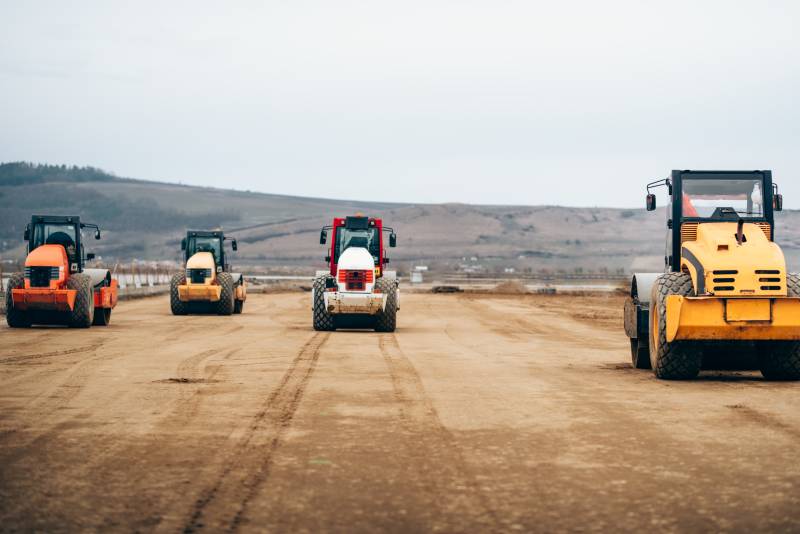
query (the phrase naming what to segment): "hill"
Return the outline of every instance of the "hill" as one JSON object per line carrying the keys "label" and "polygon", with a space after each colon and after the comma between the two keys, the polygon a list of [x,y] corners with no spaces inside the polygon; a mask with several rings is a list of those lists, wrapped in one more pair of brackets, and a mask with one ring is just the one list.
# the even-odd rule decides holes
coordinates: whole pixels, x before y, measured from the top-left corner
{"label": "hill", "polygon": [[[153,259],[178,259],[181,234],[188,228],[221,227],[237,236],[240,243],[236,263],[253,267],[320,268],[325,250],[318,243],[318,230],[334,216],[359,212],[382,217],[398,232],[399,248],[389,251],[395,266],[403,269],[418,263],[449,269],[459,266],[494,271],[506,268],[599,271],[607,270],[660,269],[663,260],[665,221],[663,210],[655,214],[636,209],[559,207],[555,206],[491,206],[452,204],[392,204],[296,197],[137,180],[118,177],[94,168],[7,163],[0,165],[0,257],[17,259],[24,255],[21,234],[32,213],[78,214],[88,222],[96,222],[104,228],[104,238],[91,248],[108,260]],[[789,211],[779,214],[777,236],[792,267],[800,265],[800,212]]]}

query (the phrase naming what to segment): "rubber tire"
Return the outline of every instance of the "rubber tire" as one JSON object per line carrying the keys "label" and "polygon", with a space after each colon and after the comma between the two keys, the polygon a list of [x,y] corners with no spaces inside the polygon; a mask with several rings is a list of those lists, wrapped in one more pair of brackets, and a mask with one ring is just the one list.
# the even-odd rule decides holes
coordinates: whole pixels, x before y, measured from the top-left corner
{"label": "rubber tire", "polygon": [[94,298],[92,282],[90,277],[82,273],[77,273],[69,276],[66,285],[67,289],[77,290],[73,310],[69,313],[68,326],[72,328],[87,328],[91,326],[94,320]]}
{"label": "rubber tire", "polygon": [[233,277],[228,273],[217,273],[217,281],[221,288],[220,299],[216,302],[215,307],[216,313],[219,315],[233,315],[235,306],[234,301],[235,300]]}
{"label": "rubber tire", "polygon": [[6,314],[6,320],[9,327],[14,328],[29,328],[31,325],[27,312],[21,310],[15,309],[13,305],[12,294],[12,289],[24,289],[24,276],[20,273],[16,273],[11,276],[7,285],[5,298]]}
{"label": "rubber tire", "polygon": [[691,296],[693,292],[692,281],[689,274],[671,272],[660,276],[656,281],[652,289],[650,309],[650,358],[653,371],[657,378],[671,380],[683,380],[695,378],[699,373],[702,362],[702,353],[696,343],[682,341],[674,341],[669,344],[666,340],[665,326],[666,312],[666,297],[672,295]]}
{"label": "rubber tire", "polygon": [[184,302],[180,300],[178,286],[185,285],[186,281],[185,273],[177,273],[172,276],[170,283],[170,298],[171,310],[173,315],[188,315],[188,303]]}
{"label": "rubber tire", "polygon": [[632,367],[636,369],[642,369],[649,370],[652,368],[649,354],[649,346],[643,346],[638,339],[630,338],[631,348],[631,353]]}
{"label": "rubber tire", "polygon": [[[757,345],[757,356],[760,370],[765,379],[780,381],[800,380],[800,342],[794,341],[785,341],[781,342],[765,342]],[[788,297],[800,297],[800,275],[791,273],[787,277]]]}
{"label": "rubber tire", "polygon": [[313,313],[313,328],[317,331],[335,331],[335,326],[334,317],[328,311],[325,306],[324,295],[326,288],[326,281],[330,276],[327,275],[318,277],[314,281],[313,288],[314,292]]}
{"label": "rubber tire", "polygon": [[376,315],[375,328],[375,332],[394,332],[396,328],[397,298],[397,285],[395,280],[381,277],[376,283],[376,287],[386,296],[386,303],[384,309]]}
{"label": "rubber tire", "polygon": [[112,310],[111,308],[96,308],[95,310],[93,324],[95,326],[108,326],[110,322]]}

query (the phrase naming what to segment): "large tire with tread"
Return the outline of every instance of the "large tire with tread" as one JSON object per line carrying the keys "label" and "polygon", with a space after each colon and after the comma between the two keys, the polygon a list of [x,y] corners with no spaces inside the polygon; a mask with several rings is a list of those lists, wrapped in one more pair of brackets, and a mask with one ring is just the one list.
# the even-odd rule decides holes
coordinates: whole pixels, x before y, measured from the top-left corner
{"label": "large tire with tread", "polygon": [[87,328],[91,326],[94,320],[94,296],[92,283],[90,277],[82,273],[76,273],[69,277],[66,284],[67,289],[71,289],[76,291],[76,296],[73,309],[69,314],[68,326],[72,328]]}
{"label": "large tire with tread", "polygon": [[24,276],[20,273],[15,273],[10,278],[6,288],[5,300],[6,312],[6,320],[9,327],[16,328],[26,328],[32,326],[27,313],[23,310],[15,309],[13,305],[12,294],[12,289],[24,289]]}
{"label": "large tire with tread", "polygon": [[[757,356],[760,370],[765,379],[772,380],[800,380],[800,342],[793,341],[758,343],[757,348]],[[800,275],[792,273],[787,275],[788,297],[800,297]]]}
{"label": "large tire with tread", "polygon": [[640,339],[632,338],[630,339],[631,347],[631,352],[632,366],[636,369],[644,369],[648,370],[652,369],[649,352],[649,347]]}
{"label": "large tire with tread", "polygon": [[670,343],[666,341],[666,297],[672,295],[689,296],[693,294],[692,280],[689,274],[670,272],[659,277],[653,286],[650,304],[650,355],[651,365],[656,378],[672,380],[682,380],[694,378],[698,375],[702,362],[702,352],[696,343],[684,341],[674,341]]}
{"label": "large tire with tread", "polygon": [[376,286],[386,297],[386,302],[383,311],[379,312],[376,317],[375,327],[375,331],[380,332],[394,332],[396,328],[397,298],[397,285],[395,280],[382,277],[376,282]]}
{"label": "large tire with tread", "polygon": [[324,293],[326,289],[326,280],[330,277],[328,275],[315,278],[313,286],[314,293],[313,312],[313,328],[317,331],[331,331],[335,330],[334,317],[328,311],[325,306],[324,297]]}
{"label": "large tire with tread", "polygon": [[170,283],[170,298],[171,310],[173,315],[187,315],[188,311],[188,303],[180,300],[178,286],[186,284],[186,278],[185,273],[177,273],[172,276]]}
{"label": "large tire with tread", "polygon": [[234,313],[235,303],[234,285],[232,276],[228,273],[224,272],[217,274],[217,281],[221,288],[220,297],[215,306],[217,314],[222,315],[230,315]]}

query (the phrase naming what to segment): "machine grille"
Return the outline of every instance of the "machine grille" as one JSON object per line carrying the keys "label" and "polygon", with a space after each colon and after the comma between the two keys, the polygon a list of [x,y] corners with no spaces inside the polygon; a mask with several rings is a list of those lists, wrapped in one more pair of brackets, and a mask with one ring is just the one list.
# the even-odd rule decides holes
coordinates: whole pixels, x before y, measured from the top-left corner
{"label": "machine grille", "polygon": [[755,270],[755,272],[758,278],[761,290],[768,291],[778,291],[781,289],[781,285],[783,281],[780,270],[770,269]]}
{"label": "machine grille", "polygon": [[[690,222],[681,224],[681,243],[689,241],[696,241],[699,223],[695,222]],[[753,223],[760,228],[764,233],[769,241],[771,239],[771,228],[768,222],[757,222]]]}
{"label": "machine grille", "polygon": [[338,275],[338,281],[345,284],[345,290],[350,291],[362,291],[366,290],[366,284],[374,282],[374,270],[346,270],[340,269]]}
{"label": "machine grille", "polygon": [[200,284],[205,283],[206,279],[211,277],[212,273],[211,269],[187,269],[187,278],[191,283],[195,283]]}
{"label": "machine grille", "polygon": [[59,279],[59,267],[25,267],[25,271],[24,275],[30,282],[30,287],[49,287],[50,281]]}
{"label": "machine grille", "polygon": [[771,233],[771,228],[768,222],[757,222],[756,225],[762,229],[768,240],[772,240]]}
{"label": "machine grille", "polygon": [[681,226],[681,243],[689,241],[696,241],[699,223],[693,222],[695,223],[683,223]]}
{"label": "machine grille", "polygon": [[[748,294],[752,292],[752,289],[742,289],[739,283],[739,270],[714,270],[712,281],[713,283],[712,287],[715,294],[728,292],[736,294]],[[781,270],[777,269],[756,269],[754,273],[758,282],[757,289],[769,292],[777,292],[781,291],[785,283],[785,277]],[[741,273],[745,276],[749,273]],[[753,280],[748,276],[747,280]],[[749,286],[748,282],[745,287]]]}

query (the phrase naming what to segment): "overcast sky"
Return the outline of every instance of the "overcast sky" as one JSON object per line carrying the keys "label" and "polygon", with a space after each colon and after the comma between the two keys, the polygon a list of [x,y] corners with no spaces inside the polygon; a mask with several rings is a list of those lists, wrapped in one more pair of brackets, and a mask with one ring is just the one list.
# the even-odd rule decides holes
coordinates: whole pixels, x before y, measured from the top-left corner
{"label": "overcast sky", "polygon": [[388,201],[643,206],[645,182],[667,176],[671,168],[771,168],[785,195],[787,207],[800,207],[800,30],[800,1],[581,2],[487,1],[323,1],[199,2],[24,1],[0,0],[0,161],[23,160],[97,166],[123,176],[287,194]]}

